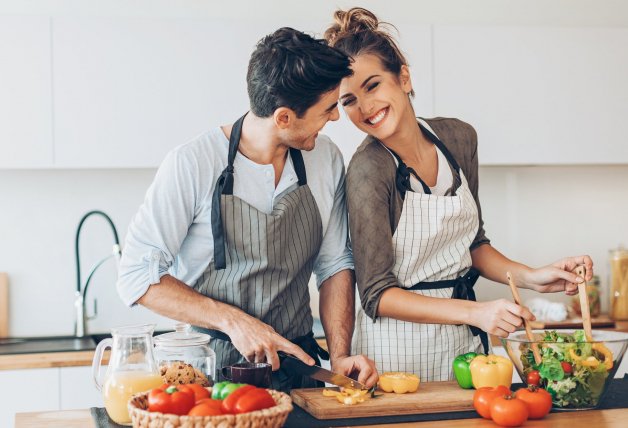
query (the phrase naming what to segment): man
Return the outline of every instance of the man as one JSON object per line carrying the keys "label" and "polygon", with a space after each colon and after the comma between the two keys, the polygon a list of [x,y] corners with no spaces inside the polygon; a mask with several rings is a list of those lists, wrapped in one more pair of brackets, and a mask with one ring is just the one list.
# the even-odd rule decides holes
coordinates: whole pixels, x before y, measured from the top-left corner
{"label": "man", "polygon": [[292,354],[308,364],[314,364],[320,351],[312,336],[312,320],[307,283],[314,270],[320,293],[320,313],[330,352],[332,369],[343,374],[359,373],[358,380],[370,386],[376,384],[377,374],[373,362],[362,356],[350,356],[350,343],[354,325],[354,290],[353,259],[349,248],[344,187],[344,165],[339,149],[326,137],[317,134],[328,121],[338,119],[338,87],[342,78],[351,74],[348,57],[323,43],[291,28],[282,28],[259,42],[250,59],[247,77],[250,111],[232,125],[218,127],[173,150],[162,163],[142,205],[129,228],[121,263],[118,285],[119,295],[129,305],[139,303],[164,316],[189,323],[213,336],[210,344],[217,354],[217,368],[244,361],[269,362],[273,368],[273,386],[282,390],[316,385],[313,381],[281,371],[278,350]]}

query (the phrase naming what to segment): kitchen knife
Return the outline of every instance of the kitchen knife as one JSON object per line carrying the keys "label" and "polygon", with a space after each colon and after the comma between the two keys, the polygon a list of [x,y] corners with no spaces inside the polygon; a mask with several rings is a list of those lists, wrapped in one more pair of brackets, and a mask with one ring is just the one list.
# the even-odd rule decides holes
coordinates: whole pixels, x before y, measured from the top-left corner
{"label": "kitchen knife", "polygon": [[367,389],[366,386],[350,378],[315,365],[310,366],[293,356],[280,352],[279,352],[281,368],[285,369],[287,372],[307,376],[317,380],[347,388],[360,389]]}

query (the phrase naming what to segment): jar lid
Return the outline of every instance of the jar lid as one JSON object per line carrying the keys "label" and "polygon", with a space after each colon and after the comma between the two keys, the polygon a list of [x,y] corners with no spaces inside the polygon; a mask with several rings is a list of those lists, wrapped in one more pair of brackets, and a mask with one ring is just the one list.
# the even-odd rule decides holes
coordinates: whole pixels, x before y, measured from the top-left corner
{"label": "jar lid", "polygon": [[181,347],[205,345],[209,343],[210,339],[209,335],[193,331],[190,324],[179,323],[175,325],[175,332],[165,333],[154,337],[154,342],[157,347]]}

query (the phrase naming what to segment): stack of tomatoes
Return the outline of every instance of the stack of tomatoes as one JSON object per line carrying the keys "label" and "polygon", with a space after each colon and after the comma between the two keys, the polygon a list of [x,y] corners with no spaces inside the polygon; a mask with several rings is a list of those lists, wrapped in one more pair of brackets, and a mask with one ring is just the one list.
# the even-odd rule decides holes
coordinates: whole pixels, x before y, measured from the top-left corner
{"label": "stack of tomatoes", "polygon": [[[233,384],[221,383],[220,393],[212,396],[208,389],[196,384],[174,385],[165,384],[158,388],[153,389],[148,395],[148,411],[168,414],[198,416],[213,416],[227,414],[236,414],[245,413],[272,407],[276,405],[275,401],[267,390],[250,385],[242,384]],[[214,388],[215,393],[219,388]]]}
{"label": "stack of tomatoes", "polygon": [[516,427],[521,425],[528,419],[540,419],[546,416],[552,408],[552,399],[550,394],[545,390],[534,385],[517,390],[514,395],[508,387],[501,385],[496,387],[482,387],[476,390],[473,400],[474,407],[481,416],[487,419],[492,419],[497,425],[508,427]]}

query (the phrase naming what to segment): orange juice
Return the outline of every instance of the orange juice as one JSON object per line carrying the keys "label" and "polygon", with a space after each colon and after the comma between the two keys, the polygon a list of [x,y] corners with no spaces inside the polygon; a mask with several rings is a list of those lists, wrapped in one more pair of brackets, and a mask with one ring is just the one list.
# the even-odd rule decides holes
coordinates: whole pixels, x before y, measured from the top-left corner
{"label": "orange juice", "polygon": [[147,391],[162,385],[163,381],[161,377],[158,373],[149,373],[141,371],[120,371],[114,373],[108,377],[103,388],[104,403],[108,414],[113,421],[119,424],[130,425],[131,421],[127,408],[128,401],[130,400],[131,396],[137,393]]}

